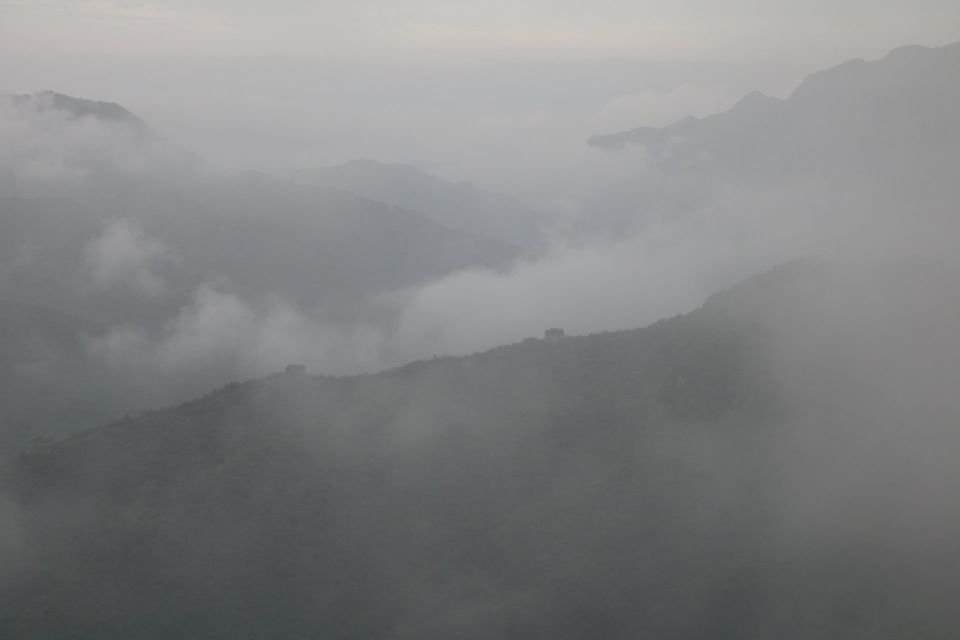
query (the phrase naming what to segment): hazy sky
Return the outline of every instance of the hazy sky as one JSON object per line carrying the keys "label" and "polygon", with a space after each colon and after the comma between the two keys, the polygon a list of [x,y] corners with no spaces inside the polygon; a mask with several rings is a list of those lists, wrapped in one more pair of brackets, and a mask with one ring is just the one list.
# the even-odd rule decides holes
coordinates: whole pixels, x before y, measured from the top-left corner
{"label": "hazy sky", "polygon": [[384,0],[168,0],[0,0],[0,92],[28,92],[51,89],[83,97],[121,102],[171,138],[220,161],[266,168],[325,164],[360,156],[414,162],[452,178],[473,178],[507,188],[521,188],[510,177],[519,170],[578,153],[585,135],[666,123],[688,114],[704,115],[727,106],[754,87],[781,96],[808,73],[856,57],[875,58],[902,44],[942,45],[960,39],[960,4],[954,0],[734,0],[725,2],[658,0],[516,0],[388,2]]}

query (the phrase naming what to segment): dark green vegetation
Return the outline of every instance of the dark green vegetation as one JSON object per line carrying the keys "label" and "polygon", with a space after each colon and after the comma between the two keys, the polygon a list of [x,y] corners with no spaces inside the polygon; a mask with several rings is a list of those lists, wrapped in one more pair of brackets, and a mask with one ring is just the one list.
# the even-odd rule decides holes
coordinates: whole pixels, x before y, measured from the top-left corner
{"label": "dark green vegetation", "polygon": [[960,323],[960,281],[949,271],[928,267],[860,269],[795,262],[719,295],[697,311],[638,330],[546,341],[530,340],[477,355],[420,362],[375,376],[333,378],[283,374],[230,386],[190,403],[105,426],[11,461],[4,470],[4,529],[0,531],[0,635],[4,638],[826,638],[949,638],[960,624],[954,597],[960,587],[956,454],[960,451],[956,331]]}

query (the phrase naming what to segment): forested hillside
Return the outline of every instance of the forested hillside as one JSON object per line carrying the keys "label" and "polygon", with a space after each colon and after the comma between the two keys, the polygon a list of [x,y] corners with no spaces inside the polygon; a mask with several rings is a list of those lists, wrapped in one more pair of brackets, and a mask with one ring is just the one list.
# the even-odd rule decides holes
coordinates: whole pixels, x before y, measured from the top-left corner
{"label": "forested hillside", "polygon": [[947,638],[959,624],[953,600],[960,576],[948,560],[957,554],[960,513],[953,500],[960,478],[952,462],[958,450],[955,358],[960,280],[942,265],[907,265],[865,268],[801,261],[784,266],[710,299],[700,310],[637,330],[524,342],[475,355],[423,361],[377,375],[337,378],[288,373],[236,384],[174,409],[152,412],[40,447],[6,465],[0,606],[0,636],[11,638],[222,638],[307,637],[352,638],[704,638]]}

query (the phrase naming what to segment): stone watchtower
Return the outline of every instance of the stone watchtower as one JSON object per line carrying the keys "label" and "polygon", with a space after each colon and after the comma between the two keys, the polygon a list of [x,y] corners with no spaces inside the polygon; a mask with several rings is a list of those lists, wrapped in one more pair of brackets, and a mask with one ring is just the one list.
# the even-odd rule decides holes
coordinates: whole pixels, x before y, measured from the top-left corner
{"label": "stone watchtower", "polygon": [[565,334],[564,329],[560,328],[550,328],[545,331],[544,339],[550,342],[556,342],[564,338]]}

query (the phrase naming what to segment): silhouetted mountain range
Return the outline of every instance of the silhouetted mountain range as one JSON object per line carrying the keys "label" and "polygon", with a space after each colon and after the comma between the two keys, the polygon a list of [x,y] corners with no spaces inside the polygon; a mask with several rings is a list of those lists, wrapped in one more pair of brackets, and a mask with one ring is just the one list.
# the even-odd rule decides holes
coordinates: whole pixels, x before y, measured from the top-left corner
{"label": "silhouetted mountain range", "polygon": [[[747,95],[728,111],[704,118],[689,117],[665,128],[641,127],[628,132],[594,136],[588,144],[605,149],[615,149],[638,143],[658,150],[666,145],[694,149],[705,149],[736,157],[770,146],[780,146],[786,139],[798,145],[813,136],[813,142],[819,143],[847,129],[839,140],[864,145],[893,142],[899,136],[951,131],[953,127],[943,127],[945,121],[953,119],[960,89],[954,79],[960,64],[960,42],[943,48],[905,47],[895,50],[879,61],[854,60],[811,75],[786,99],[771,98],[757,91]],[[870,129],[880,140],[861,139],[858,133]]]}
{"label": "silhouetted mountain range", "polygon": [[[642,159],[630,179],[610,186],[585,204],[578,226],[581,231],[622,234],[659,219],[683,219],[713,210],[712,217],[760,214],[764,210],[785,224],[814,229],[832,226],[836,244],[851,248],[863,240],[866,227],[874,237],[904,235],[903,244],[936,247],[946,228],[957,231],[955,209],[960,193],[954,171],[960,162],[960,81],[960,47],[960,43],[940,48],[904,47],[877,61],[854,60],[809,76],[788,98],[780,100],[752,92],[726,112],[699,119],[686,118],[666,128],[644,128],[591,138],[588,143],[608,153],[642,148]],[[938,246],[937,251],[950,252],[949,246]],[[635,156],[622,152],[624,162]]]}

